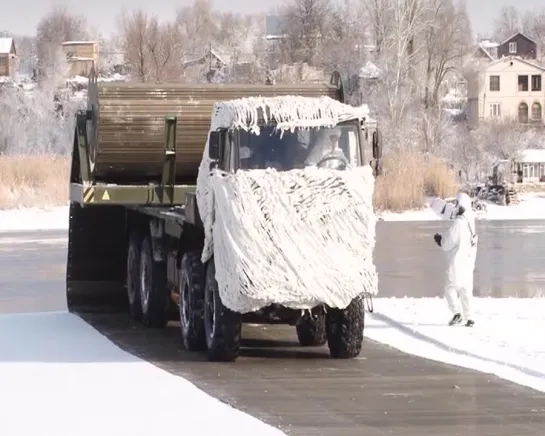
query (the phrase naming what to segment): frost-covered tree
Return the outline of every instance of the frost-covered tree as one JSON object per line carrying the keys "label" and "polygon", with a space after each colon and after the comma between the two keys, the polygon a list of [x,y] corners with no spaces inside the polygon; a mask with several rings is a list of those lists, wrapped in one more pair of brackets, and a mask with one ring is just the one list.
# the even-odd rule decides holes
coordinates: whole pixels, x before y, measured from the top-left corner
{"label": "frost-covered tree", "polygon": [[71,149],[72,144],[75,112],[84,106],[84,101],[74,99],[68,92],[60,92],[52,88],[39,88],[29,93],[19,88],[3,88],[0,92],[0,114],[0,154],[17,155],[63,155],[68,153]]}
{"label": "frost-covered tree", "polygon": [[502,41],[520,31],[522,31],[522,26],[521,17],[518,9],[514,6],[510,5],[511,6],[505,6],[500,9],[499,15],[494,24],[494,36],[498,41]]}
{"label": "frost-covered tree", "polygon": [[133,78],[142,82],[159,82],[179,81],[181,77],[181,69],[184,41],[175,23],[165,22],[160,21],[157,17],[148,15],[144,10],[140,9],[129,12],[123,11],[120,17],[120,45],[125,61],[130,67],[133,74]]}
{"label": "frost-covered tree", "polygon": [[59,74],[59,63],[63,59],[62,50],[62,43],[71,40],[86,40],[89,36],[87,22],[84,16],[71,14],[65,7],[55,6],[52,10],[39,21],[36,30],[36,52],[38,60],[38,66],[41,75],[50,78]]}

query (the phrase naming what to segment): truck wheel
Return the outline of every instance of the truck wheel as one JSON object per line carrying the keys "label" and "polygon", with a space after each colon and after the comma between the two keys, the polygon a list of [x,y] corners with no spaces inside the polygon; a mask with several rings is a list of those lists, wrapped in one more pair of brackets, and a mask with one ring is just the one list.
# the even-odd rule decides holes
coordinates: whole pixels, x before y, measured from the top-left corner
{"label": "truck wheel", "polygon": [[232,361],[236,360],[240,352],[241,330],[241,315],[225,307],[220,299],[218,285],[215,275],[215,266],[213,258],[208,261],[205,275],[204,316],[205,334],[209,360],[214,361]]}
{"label": "truck wheel", "polygon": [[166,283],[166,271],[164,265],[153,261],[151,241],[150,236],[146,236],[142,242],[141,247],[140,272],[140,296],[142,315],[142,323],[146,326],[152,328],[164,328],[168,321],[168,295]]}
{"label": "truck wheel", "polygon": [[199,351],[206,350],[207,346],[204,328],[203,309],[204,311],[204,266],[201,261],[201,250],[188,252],[182,257],[180,270],[179,287],[180,302],[179,307],[180,321],[182,340],[184,348],[189,351]]}
{"label": "truck wheel", "polygon": [[297,335],[300,345],[305,346],[321,346],[325,344],[327,340],[326,327],[326,318],[325,313],[321,312],[317,314],[310,314],[306,313],[299,321],[296,326]]}
{"label": "truck wheel", "polygon": [[142,315],[142,309],[140,297],[140,262],[141,240],[140,233],[136,231],[132,231],[129,236],[127,258],[127,273],[126,282],[129,306],[129,310],[131,318],[136,321],[141,321]]}
{"label": "truck wheel", "polygon": [[363,339],[363,335],[365,310],[363,297],[359,296],[352,300],[346,309],[328,309],[326,316],[327,339],[330,355],[334,358],[345,359],[357,357],[361,351]]}

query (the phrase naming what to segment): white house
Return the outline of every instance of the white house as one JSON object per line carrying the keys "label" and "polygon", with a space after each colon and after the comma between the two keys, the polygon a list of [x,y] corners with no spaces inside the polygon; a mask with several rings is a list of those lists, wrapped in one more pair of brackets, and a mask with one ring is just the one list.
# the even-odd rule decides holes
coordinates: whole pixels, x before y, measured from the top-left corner
{"label": "white house", "polygon": [[468,79],[468,105],[469,119],[472,124],[476,124],[480,121],[498,118],[508,118],[516,120],[522,124],[543,124],[543,108],[545,104],[545,93],[543,87],[545,68],[531,61],[513,56],[509,56],[490,62]]}
{"label": "white house", "polygon": [[545,182],[545,149],[527,149],[517,153],[513,161],[514,172],[519,173],[518,182],[527,183]]}

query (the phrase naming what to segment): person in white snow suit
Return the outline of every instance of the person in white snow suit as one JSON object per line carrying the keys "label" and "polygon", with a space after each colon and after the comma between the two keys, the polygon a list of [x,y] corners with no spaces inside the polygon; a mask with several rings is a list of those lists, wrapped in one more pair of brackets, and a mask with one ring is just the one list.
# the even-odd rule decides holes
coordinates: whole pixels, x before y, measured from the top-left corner
{"label": "person in white snow suit", "polygon": [[460,324],[465,317],[466,325],[471,328],[474,324],[472,305],[474,273],[476,260],[478,237],[476,231],[475,215],[472,208],[471,198],[466,193],[459,193],[456,198],[457,202],[453,221],[448,231],[443,234],[435,234],[434,239],[438,246],[447,253],[448,259],[447,275],[445,286],[445,298],[450,310],[454,313],[449,325]]}

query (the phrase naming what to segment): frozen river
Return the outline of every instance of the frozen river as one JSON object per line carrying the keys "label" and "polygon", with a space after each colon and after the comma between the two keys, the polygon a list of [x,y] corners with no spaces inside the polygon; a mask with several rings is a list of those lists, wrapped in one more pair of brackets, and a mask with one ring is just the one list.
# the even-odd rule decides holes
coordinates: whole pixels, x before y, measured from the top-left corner
{"label": "frozen river", "polygon": [[[545,221],[478,221],[477,228],[480,235],[475,280],[475,295],[483,297],[532,297],[545,295]],[[448,222],[435,221],[431,222],[379,222],[377,226],[377,243],[375,253],[377,267],[379,271],[380,289],[381,296],[409,297],[430,297],[442,295],[444,277],[445,257],[433,241],[433,236],[437,231],[442,231],[448,226]]]}
{"label": "frozen river", "polygon": [[[0,233],[0,313],[26,311],[64,309],[66,249],[66,231],[42,231],[36,232]],[[475,296],[510,297],[532,297],[542,295],[545,290],[545,221],[481,221],[477,223],[480,236],[475,287]],[[375,253],[380,283],[380,297],[430,297],[442,295],[445,257],[433,241],[433,234],[445,227],[448,223],[439,221],[429,222],[379,222],[377,226],[377,243]]]}

